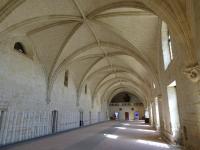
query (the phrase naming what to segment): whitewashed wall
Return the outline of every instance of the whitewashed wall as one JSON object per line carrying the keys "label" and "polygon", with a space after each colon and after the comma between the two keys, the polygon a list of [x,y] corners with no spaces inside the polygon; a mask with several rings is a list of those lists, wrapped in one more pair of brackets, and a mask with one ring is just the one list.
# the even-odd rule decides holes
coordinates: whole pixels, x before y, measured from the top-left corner
{"label": "whitewashed wall", "polygon": [[[79,127],[80,119],[80,109],[84,111],[83,113],[84,117],[83,116],[84,125],[89,125],[89,113],[91,110],[91,123],[98,123],[98,112],[104,115],[103,111],[107,112],[107,106],[102,109],[100,99],[99,102],[94,104],[94,108],[92,108],[91,99],[91,93],[88,85],[88,91],[86,95],[83,91],[81,96],[80,103],[79,107],[76,106],[76,90],[73,79],[73,72],[69,70],[69,83],[68,87],[64,87],[64,71],[59,75],[55,83],[52,91],[51,100],[50,104],[46,105],[46,81],[42,66],[40,62],[36,59],[31,59],[17,51],[5,45],[0,44],[0,110],[5,112],[2,113],[3,119],[0,131],[0,144],[5,144],[15,142],[49,134],[51,134],[52,130],[52,111],[57,109],[58,115],[57,132]],[[105,121],[105,117],[101,116],[101,121]],[[102,105],[106,105],[104,101]]]}
{"label": "whitewashed wall", "polygon": [[[145,112],[144,106],[109,106],[109,116],[112,117],[113,117],[115,112],[119,112],[119,119],[121,120],[125,120],[125,112],[129,112],[129,120],[134,120],[135,118],[135,112],[139,112],[139,119],[141,120],[143,116],[144,118],[144,110]],[[120,112],[119,108],[123,108],[122,109]],[[134,110],[131,110],[131,108],[134,108]]]}

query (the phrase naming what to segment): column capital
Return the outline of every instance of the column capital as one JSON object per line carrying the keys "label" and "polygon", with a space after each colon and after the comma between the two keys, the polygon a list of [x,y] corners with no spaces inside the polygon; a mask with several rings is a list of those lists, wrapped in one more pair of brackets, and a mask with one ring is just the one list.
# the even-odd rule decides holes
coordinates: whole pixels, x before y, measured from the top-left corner
{"label": "column capital", "polygon": [[197,91],[198,98],[200,98],[200,90]]}
{"label": "column capital", "polygon": [[183,69],[183,73],[186,74],[187,77],[193,82],[194,82],[198,83],[200,80],[200,66],[198,65],[196,65],[196,66],[188,68]]}
{"label": "column capital", "polygon": [[157,94],[157,99],[160,101],[162,101],[162,95],[160,93],[158,96]]}

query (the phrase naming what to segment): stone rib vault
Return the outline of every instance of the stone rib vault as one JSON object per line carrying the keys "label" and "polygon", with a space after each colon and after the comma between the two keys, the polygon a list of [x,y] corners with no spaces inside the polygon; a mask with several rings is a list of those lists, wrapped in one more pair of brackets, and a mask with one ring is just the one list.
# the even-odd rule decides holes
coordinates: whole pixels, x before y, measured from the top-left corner
{"label": "stone rib vault", "polygon": [[[129,111],[121,104],[112,107],[110,102],[114,96],[122,92],[128,92],[133,94],[143,103],[141,108],[135,104],[129,104],[136,109],[128,114],[141,111],[141,117],[149,118],[149,122],[156,130],[160,130],[161,134],[172,143],[176,140],[187,149],[200,149],[199,143],[200,139],[199,94],[200,88],[199,84],[200,76],[199,62],[200,54],[200,0],[195,0],[0,0],[0,110],[1,114],[0,121],[0,144],[6,144],[52,133],[56,122],[55,131],[61,131],[79,126],[81,122],[85,125],[107,120],[114,115],[114,111],[119,111],[120,105]],[[16,43],[20,43],[25,52],[23,53],[15,47]],[[68,129],[67,124],[73,125]],[[71,119],[68,123],[67,117]]]}

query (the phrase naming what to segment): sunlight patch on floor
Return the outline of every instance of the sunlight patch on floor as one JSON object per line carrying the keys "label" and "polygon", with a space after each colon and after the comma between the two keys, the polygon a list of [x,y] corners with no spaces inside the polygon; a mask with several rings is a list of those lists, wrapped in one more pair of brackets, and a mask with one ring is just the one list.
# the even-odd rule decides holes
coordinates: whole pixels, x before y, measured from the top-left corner
{"label": "sunlight patch on floor", "polygon": [[154,130],[148,130],[140,129],[136,129],[140,131],[144,131],[155,132]]}
{"label": "sunlight patch on floor", "polygon": [[153,142],[144,140],[138,140],[137,142],[139,143],[151,145],[165,148],[169,148],[167,144],[160,143],[156,142]]}
{"label": "sunlight patch on floor", "polygon": [[118,136],[109,134],[104,134],[106,137],[114,139],[117,139]]}
{"label": "sunlight patch on floor", "polygon": [[125,129],[127,128],[121,127],[116,127],[115,128],[121,129]]}
{"label": "sunlight patch on floor", "polygon": [[121,124],[125,125],[129,125],[130,124],[124,123]]}

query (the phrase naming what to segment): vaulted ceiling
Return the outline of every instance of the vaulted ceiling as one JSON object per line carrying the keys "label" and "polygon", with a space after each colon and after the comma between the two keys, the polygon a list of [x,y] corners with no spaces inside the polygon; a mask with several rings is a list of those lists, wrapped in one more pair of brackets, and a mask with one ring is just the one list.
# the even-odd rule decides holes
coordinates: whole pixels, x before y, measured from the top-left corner
{"label": "vaulted ceiling", "polygon": [[78,95],[78,99],[85,85],[89,83],[93,99],[94,99],[98,92],[102,92],[102,99],[110,100],[115,95],[123,91],[127,91],[133,93],[139,97],[142,101],[146,101],[146,96],[151,94],[150,88],[153,82],[158,86],[158,57],[160,46],[161,18],[168,20],[161,15],[159,15],[160,11],[156,6],[164,7],[166,5],[169,10],[165,10],[172,13],[169,17],[173,18],[173,11],[167,0],[151,0],[151,2],[148,0],[3,0],[0,4],[1,15],[0,20],[0,41],[11,41],[17,37],[27,40],[31,43],[34,50],[42,64],[47,80],[49,95],[57,77],[62,71],[68,69],[73,73]]}

